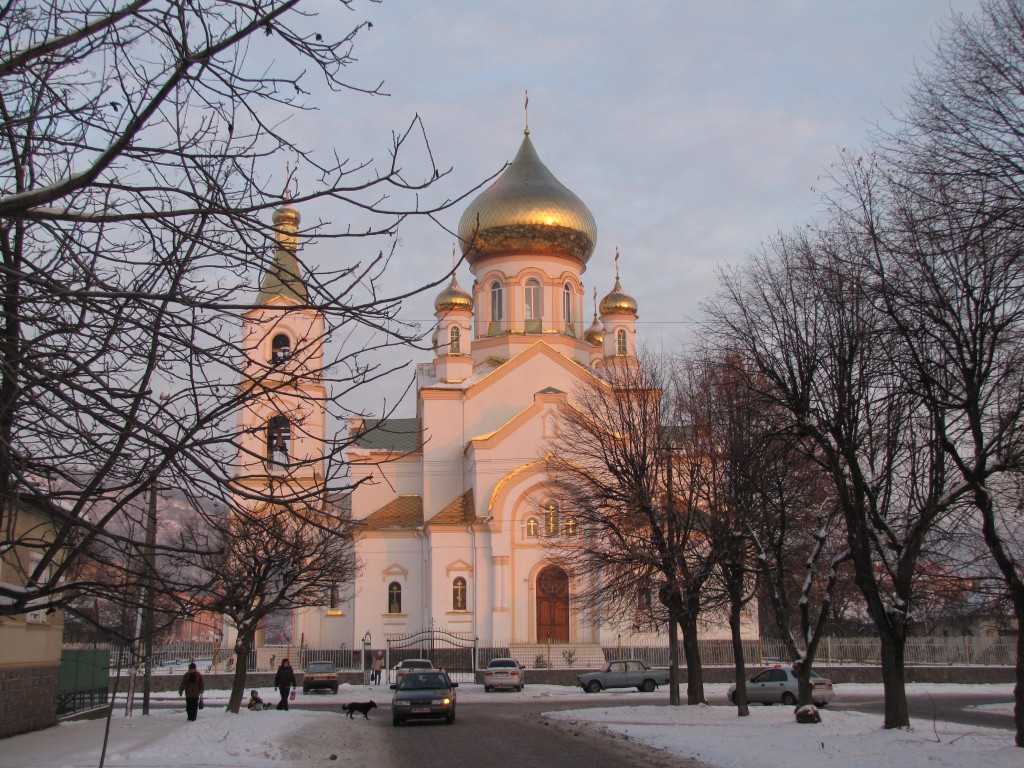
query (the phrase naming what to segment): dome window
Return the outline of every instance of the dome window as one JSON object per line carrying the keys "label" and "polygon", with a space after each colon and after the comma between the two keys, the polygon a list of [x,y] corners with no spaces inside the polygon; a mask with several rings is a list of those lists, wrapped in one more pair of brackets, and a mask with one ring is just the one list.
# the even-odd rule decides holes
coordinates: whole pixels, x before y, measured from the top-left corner
{"label": "dome window", "polygon": [[490,322],[488,330],[488,335],[494,335],[502,332],[503,310],[503,291],[500,281],[494,280],[490,285]]}
{"label": "dome window", "polygon": [[569,283],[565,283],[563,287],[563,292],[562,296],[563,302],[563,312],[565,332],[568,335],[575,336],[572,320],[572,287]]}
{"label": "dome window", "polygon": [[289,337],[285,334],[276,334],[272,340],[272,349],[271,360],[273,364],[280,364],[285,362],[290,359],[291,353],[291,346]]}
{"label": "dome window", "polygon": [[449,328],[449,354],[453,355],[457,355],[461,354],[461,330],[459,326],[454,325]]}
{"label": "dome window", "polygon": [[625,329],[620,328],[616,332],[616,355],[623,356],[628,355],[627,334]]}
{"label": "dome window", "polygon": [[542,330],[543,303],[542,288],[539,280],[535,278],[529,278],[525,284],[525,332],[538,333]]}

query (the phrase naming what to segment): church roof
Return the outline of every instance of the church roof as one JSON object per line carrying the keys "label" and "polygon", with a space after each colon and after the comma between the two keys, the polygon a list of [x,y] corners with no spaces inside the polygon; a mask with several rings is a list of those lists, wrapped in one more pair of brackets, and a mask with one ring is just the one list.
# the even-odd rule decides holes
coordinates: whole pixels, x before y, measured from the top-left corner
{"label": "church roof", "polygon": [[417,452],[421,446],[421,429],[420,418],[396,418],[394,419],[364,419],[364,430],[355,438],[353,446],[361,449],[372,450],[383,450],[404,453]]}
{"label": "church roof", "polygon": [[460,220],[458,231],[463,253],[471,265],[488,256],[509,253],[550,253],[566,255],[585,265],[593,252],[597,236],[596,223],[590,210],[576,195],[558,181],[540,159],[527,132],[516,156],[497,180],[468,206]]}
{"label": "church roof", "polygon": [[476,516],[473,492],[471,488],[455,500],[428,521],[432,525],[436,524],[443,525],[463,525],[470,524],[483,519]]}
{"label": "church roof", "polygon": [[394,529],[415,529],[424,525],[422,497],[415,495],[403,495],[389,502],[366,518],[362,522],[365,527],[375,530]]}

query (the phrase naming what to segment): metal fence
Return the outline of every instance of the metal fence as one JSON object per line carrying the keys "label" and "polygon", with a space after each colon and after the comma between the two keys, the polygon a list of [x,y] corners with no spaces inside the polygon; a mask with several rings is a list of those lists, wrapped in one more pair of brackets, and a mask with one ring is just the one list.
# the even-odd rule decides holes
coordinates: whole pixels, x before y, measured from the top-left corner
{"label": "metal fence", "polygon": [[[905,661],[909,665],[986,665],[1013,666],[1015,662],[1015,641],[970,637],[940,637],[936,638],[912,638],[907,641]],[[640,658],[655,666],[668,666],[670,653],[667,643],[653,641],[624,643],[604,647],[585,643],[560,645],[558,653],[544,654],[544,666],[569,669],[593,668],[603,658]],[[252,650],[247,661],[247,672],[267,672],[275,670],[283,658],[289,658],[296,669],[301,671],[310,661],[329,660],[341,671],[356,671],[369,668],[358,650],[288,646],[263,646]],[[153,674],[181,675],[193,660],[202,672],[233,672],[236,660],[233,648],[216,647],[211,643],[178,643],[153,648]],[[852,638],[826,637],[818,647],[815,663],[821,665],[880,665],[880,644],[877,638]],[[770,637],[743,641],[745,664],[754,666],[790,661],[783,642]],[[700,640],[699,644],[702,662],[707,666],[733,666],[732,642],[726,640]],[[492,657],[516,655],[516,648],[541,648],[505,641],[489,646],[476,646],[476,666],[483,666]],[[90,646],[110,651],[110,674],[131,669],[138,660],[129,646]],[[531,652],[521,659],[528,667],[534,667],[543,654]],[[376,650],[367,648],[367,659]]]}

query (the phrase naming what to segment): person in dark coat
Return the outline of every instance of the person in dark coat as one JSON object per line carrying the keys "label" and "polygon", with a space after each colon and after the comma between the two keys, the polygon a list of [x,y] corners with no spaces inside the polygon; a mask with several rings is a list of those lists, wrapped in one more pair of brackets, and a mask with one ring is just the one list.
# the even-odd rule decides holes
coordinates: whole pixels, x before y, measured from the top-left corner
{"label": "person in dark coat", "polygon": [[179,687],[179,696],[185,695],[187,721],[193,721],[197,719],[200,699],[204,691],[204,685],[202,676],[198,671],[194,662],[189,664],[188,671],[183,675]]}
{"label": "person in dark coat", "polygon": [[281,700],[276,708],[279,710],[289,710],[288,702],[290,691],[296,684],[296,679],[294,671],[291,666],[288,658],[282,660],[275,676],[274,685],[279,689],[281,696]]}

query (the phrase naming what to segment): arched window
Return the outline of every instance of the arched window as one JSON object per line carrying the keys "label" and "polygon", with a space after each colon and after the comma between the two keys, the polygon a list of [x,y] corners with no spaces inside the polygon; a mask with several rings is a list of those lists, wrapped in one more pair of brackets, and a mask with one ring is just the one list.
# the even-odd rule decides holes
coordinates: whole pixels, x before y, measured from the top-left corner
{"label": "arched window", "polygon": [[290,358],[291,352],[290,338],[285,334],[276,334],[272,340],[272,363],[277,364],[285,362]]}
{"label": "arched window", "polygon": [[489,334],[496,334],[502,332],[503,310],[503,292],[501,284],[498,280],[494,280],[490,285],[490,323],[488,331]]}
{"label": "arched window", "polygon": [[452,325],[449,329],[449,354],[454,355],[461,354],[460,344],[461,336],[461,331],[460,327],[456,325]]}
{"label": "arched window", "polygon": [[616,331],[616,355],[628,355],[627,337],[626,330],[621,328]]}
{"label": "arched window", "polygon": [[525,330],[528,332],[540,332],[543,309],[542,288],[539,280],[535,278],[529,278],[525,284]]}
{"label": "arched window", "polygon": [[527,537],[538,537],[539,533],[539,523],[537,519],[531,516],[526,523],[526,533]]}
{"label": "arched window", "polygon": [[388,613],[397,614],[402,613],[402,586],[397,582],[390,582],[388,589]]}
{"label": "arched window", "polygon": [[289,462],[290,423],[285,416],[279,414],[270,418],[267,423],[267,460],[269,464],[279,466],[286,466]]}
{"label": "arched window", "polygon": [[553,502],[548,502],[545,506],[544,510],[545,514],[545,533],[549,536],[557,535],[559,528],[559,517],[557,505]]}
{"label": "arched window", "polygon": [[570,283],[565,283],[563,287],[563,312],[565,327],[565,332],[569,335],[575,335],[572,322],[572,289]]}
{"label": "arched window", "polygon": [[467,580],[462,577],[458,577],[453,580],[452,593],[452,602],[453,610],[458,611],[465,611],[467,608]]}

